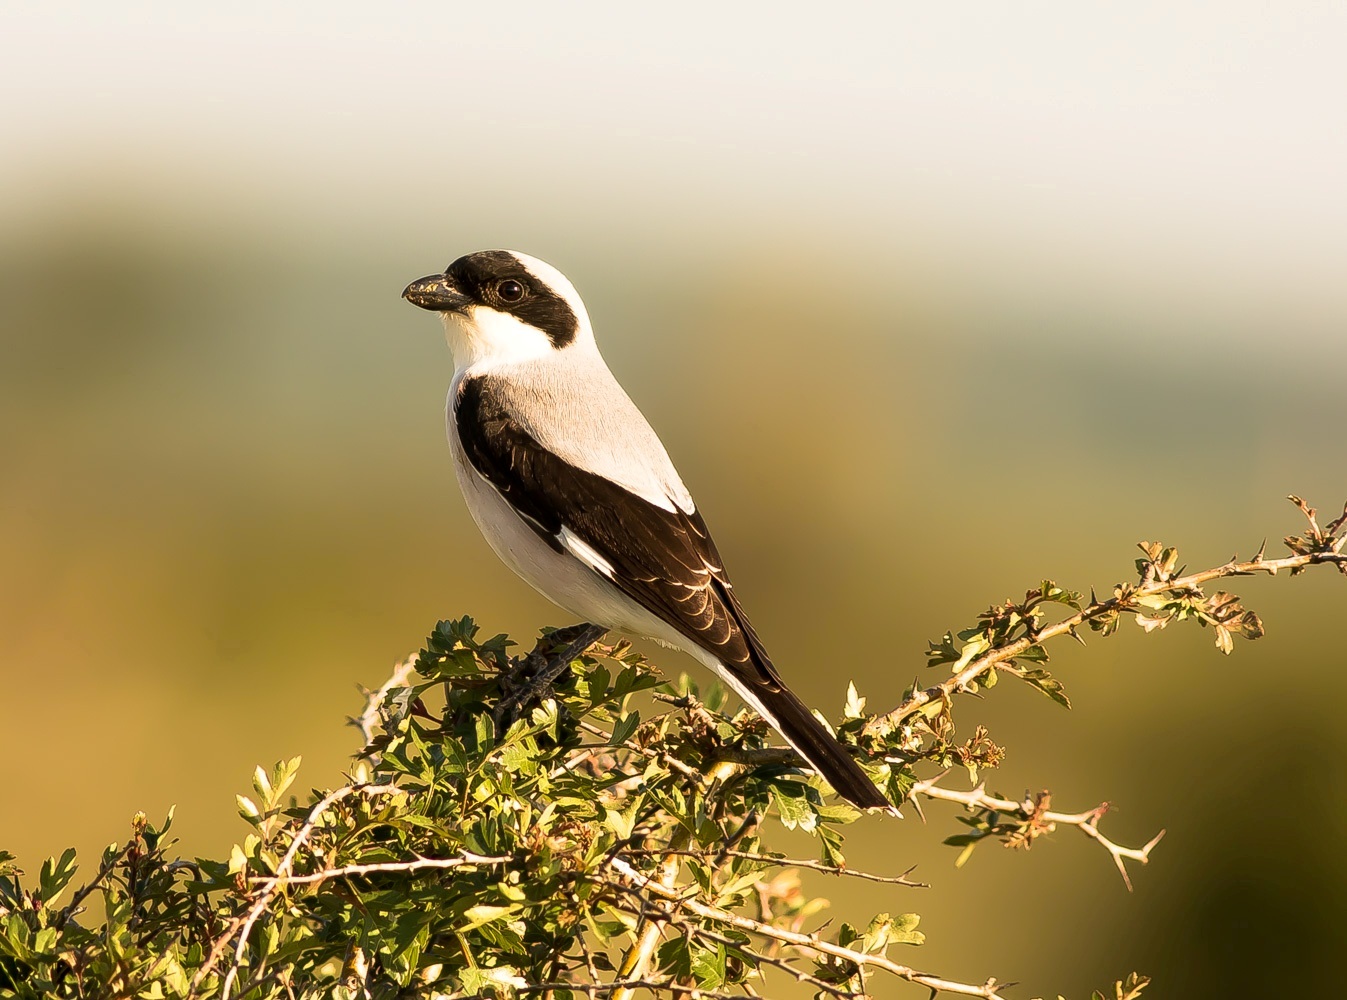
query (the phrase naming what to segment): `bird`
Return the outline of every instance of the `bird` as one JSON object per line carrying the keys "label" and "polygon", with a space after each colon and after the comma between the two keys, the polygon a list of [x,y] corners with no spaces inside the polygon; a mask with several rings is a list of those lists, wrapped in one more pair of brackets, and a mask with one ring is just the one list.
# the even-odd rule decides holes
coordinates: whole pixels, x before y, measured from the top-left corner
{"label": "bird", "polygon": [[402,298],[441,317],[455,366],[446,404],[446,424],[457,479],[474,522],[498,557],[545,598],[584,621],[681,649],[716,674],[844,798],[862,810],[899,814],[866,772],[783,680],[745,613],[705,521],[654,430],[617,381],[599,352],[589,315],[574,285],[554,265],[517,251],[497,249],[472,252],[453,261],[445,271],[410,282]]}

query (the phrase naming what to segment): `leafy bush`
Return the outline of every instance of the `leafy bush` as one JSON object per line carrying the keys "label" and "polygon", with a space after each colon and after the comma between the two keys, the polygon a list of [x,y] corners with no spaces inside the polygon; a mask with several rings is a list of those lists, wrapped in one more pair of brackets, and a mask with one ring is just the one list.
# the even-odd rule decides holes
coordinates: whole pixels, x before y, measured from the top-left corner
{"label": "leafy bush", "polygon": [[[627,997],[639,990],[669,995],[738,996],[779,975],[806,982],[822,996],[866,996],[871,975],[888,974],[940,993],[1001,996],[998,982],[966,983],[919,971],[907,956],[924,940],[917,913],[877,914],[822,935],[804,930],[822,903],[802,891],[796,868],[914,886],[906,874],[875,875],[845,867],[843,828],[861,817],[800,768],[793,752],[768,746],[771,733],[756,715],[731,709],[719,687],[700,690],[685,677],[670,684],[625,642],[605,645],[584,628],[546,630],[530,653],[513,657],[505,636],[482,639],[472,619],[439,622],[420,654],[400,666],[355,721],[367,743],[342,788],[293,795],[299,758],[253,773],[253,794],[237,800],[251,833],[222,860],[170,858],[172,814],[159,828],[137,815],[127,844],[107,848],[93,877],[75,892],[75,852],[47,861],[27,889],[11,856],[0,852],[0,997],[262,998],[267,997]],[[1149,632],[1186,619],[1213,629],[1218,649],[1262,634],[1262,623],[1232,595],[1202,589],[1220,578],[1333,564],[1347,573],[1347,512],[1321,530],[1312,509],[1296,498],[1309,529],[1287,540],[1291,557],[1256,558],[1186,575],[1171,547],[1142,542],[1136,581],[1087,599],[1047,581],[930,646],[929,662],[948,674],[938,684],[906,691],[900,706],[874,715],[852,686],[836,729],[896,805],[946,799],[966,807],[965,831],[946,840],[964,857],[986,840],[1023,848],[1062,825],[1075,827],[1104,847],[1127,880],[1126,861],[1145,863],[1160,836],[1141,848],[1120,847],[1098,830],[1104,806],[1073,814],[1053,811],[1046,793],[1020,801],[940,783],[948,769],[979,775],[1003,756],[984,728],[959,741],[952,716],[955,696],[1016,678],[1069,707],[1061,683],[1046,670],[1046,640],[1087,627],[1108,635],[1129,615]],[[770,846],[781,826],[811,833],[818,859],[787,859]],[[1137,997],[1148,981],[1134,974],[1110,989],[1119,1000]],[[87,921],[86,902],[102,898],[103,921]]]}

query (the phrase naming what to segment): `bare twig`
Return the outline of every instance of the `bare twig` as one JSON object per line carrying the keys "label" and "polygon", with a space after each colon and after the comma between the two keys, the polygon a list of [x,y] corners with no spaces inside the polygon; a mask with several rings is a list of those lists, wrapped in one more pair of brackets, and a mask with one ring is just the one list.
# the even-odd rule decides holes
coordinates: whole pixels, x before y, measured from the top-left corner
{"label": "bare twig", "polygon": [[[640,980],[645,974],[660,939],[665,922],[662,918],[669,910],[668,904],[659,903],[655,905],[659,915],[647,917],[635,943],[625,956],[618,970],[618,976],[622,979]],[[657,884],[669,892],[673,892],[680,872],[680,865],[676,853],[671,851],[660,864],[660,872]],[[630,1000],[633,993],[633,988],[623,988],[613,994],[614,1000]],[[685,834],[679,838],[686,844],[688,838]]]}
{"label": "bare twig", "polygon": [[1230,562],[1214,568],[1170,579],[1147,582],[1141,586],[1126,588],[1111,598],[1093,601],[1082,610],[1061,621],[1043,626],[1002,646],[991,649],[973,659],[959,671],[940,683],[914,693],[900,705],[884,715],[874,717],[866,727],[871,730],[895,726],[905,718],[929,703],[949,698],[953,694],[967,690],[970,684],[987,671],[1018,656],[1047,639],[1066,634],[1073,634],[1081,625],[1113,613],[1135,610],[1138,598],[1195,590],[1202,584],[1216,579],[1260,573],[1274,575],[1283,570],[1295,572],[1313,564],[1333,564],[1347,572],[1347,553],[1342,551],[1347,534],[1333,542],[1330,550],[1309,552],[1279,559],[1268,560],[1258,556],[1251,560]]}
{"label": "bare twig", "polygon": [[[320,883],[331,879],[378,873],[411,872],[426,869],[447,869],[468,866],[481,866],[507,863],[514,859],[508,856],[485,856],[464,852],[460,857],[440,859],[432,858],[419,858],[410,861],[347,865],[339,868],[326,869],[307,875],[289,875],[283,880],[287,884],[309,884]],[[253,876],[248,881],[259,883],[270,883],[274,877],[268,876]]]}
{"label": "bare twig", "polygon": [[685,850],[638,849],[626,851],[630,854],[656,856],[679,855],[705,859],[712,856],[738,858],[785,868],[797,868],[813,870],[839,876],[847,876],[880,883],[929,888],[928,883],[907,879],[912,869],[898,876],[883,876],[860,870],[830,865],[818,861],[735,850],[721,850],[707,851]]}
{"label": "bare twig", "polygon": [[712,761],[718,763],[732,763],[752,767],[779,766],[808,766],[797,752],[789,747],[766,747],[754,749],[735,746],[719,746],[712,751]]}
{"label": "bare twig", "polygon": [[626,978],[607,983],[578,984],[571,982],[551,982],[515,987],[516,992],[527,994],[560,991],[587,993],[591,996],[611,994],[614,998],[624,995],[630,996],[633,990],[642,989],[654,992],[666,991],[681,996],[689,996],[706,1000],[743,1000],[745,994],[739,994],[711,991],[691,985],[683,985],[672,982],[637,978]]}
{"label": "bare twig", "polygon": [[409,678],[415,667],[417,656],[412,656],[395,665],[391,675],[376,691],[361,688],[366,698],[366,704],[360,716],[349,720],[351,724],[359,728],[367,746],[372,742],[376,734],[376,729],[380,722],[379,714],[389,694],[395,690],[409,686]]}
{"label": "bare twig", "polygon": [[585,989],[592,998],[595,994],[594,990],[600,981],[597,965],[593,952],[584,935],[580,935],[577,939],[590,979]]}
{"label": "bare twig", "polygon": [[[1012,814],[1036,825],[1037,832],[1048,833],[1053,831],[1057,825],[1073,826],[1105,848],[1112,857],[1129,892],[1133,887],[1124,860],[1132,860],[1142,864],[1148,864],[1150,852],[1166,834],[1163,829],[1142,848],[1125,848],[1113,842],[1098,830],[1098,820],[1108,811],[1109,803],[1105,802],[1089,810],[1077,813],[1062,813],[1043,808],[1043,799],[1036,800],[1026,795],[1025,800],[1018,802],[989,795],[985,792],[985,783],[963,792],[942,787],[938,783],[945,774],[917,783],[910,793],[913,797],[920,795],[933,799],[960,803],[970,809],[986,809]],[[1022,842],[1027,843],[1036,833]]]}
{"label": "bare twig", "polygon": [[681,896],[678,892],[663,885],[656,879],[637,870],[622,858],[614,856],[607,863],[631,884],[671,903],[677,909],[683,909],[703,919],[726,925],[791,946],[807,950],[862,967],[874,967],[910,982],[925,986],[935,993],[946,992],[995,1000],[1003,1000],[997,991],[998,981],[990,978],[981,986],[952,981],[899,964],[880,954],[867,954],[822,940],[817,935],[801,933],[780,928]]}

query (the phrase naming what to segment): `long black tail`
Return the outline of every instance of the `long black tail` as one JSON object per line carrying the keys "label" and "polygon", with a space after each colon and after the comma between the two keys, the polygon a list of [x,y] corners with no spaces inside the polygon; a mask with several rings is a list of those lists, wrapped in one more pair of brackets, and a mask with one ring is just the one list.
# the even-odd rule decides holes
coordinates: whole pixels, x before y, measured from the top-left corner
{"label": "long black tail", "polygon": [[751,706],[763,716],[785,739],[842,797],[863,810],[883,810],[893,815],[901,816],[856,761],[794,693],[784,686],[753,685],[751,690],[746,689],[741,678],[739,683],[733,685]]}

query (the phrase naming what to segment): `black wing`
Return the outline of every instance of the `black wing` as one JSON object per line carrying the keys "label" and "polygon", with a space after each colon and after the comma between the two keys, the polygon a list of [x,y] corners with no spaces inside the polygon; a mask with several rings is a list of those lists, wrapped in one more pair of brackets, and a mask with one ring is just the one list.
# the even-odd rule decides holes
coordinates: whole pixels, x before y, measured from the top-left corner
{"label": "black wing", "polygon": [[535,532],[557,551],[565,550],[559,536],[565,528],[599,554],[614,570],[607,578],[636,603],[675,628],[693,644],[713,654],[740,683],[757,709],[842,795],[863,808],[892,808],[859,766],[782,681],[735,596],[719,554],[700,513],[669,510],[649,502],[604,477],[579,468],[542,447],[515,419],[492,390],[490,375],[464,379],[454,409],[455,426],[469,462],[496,489]]}

